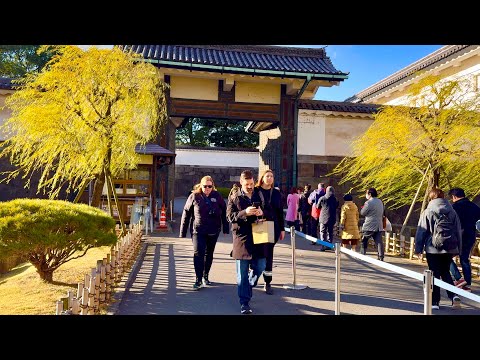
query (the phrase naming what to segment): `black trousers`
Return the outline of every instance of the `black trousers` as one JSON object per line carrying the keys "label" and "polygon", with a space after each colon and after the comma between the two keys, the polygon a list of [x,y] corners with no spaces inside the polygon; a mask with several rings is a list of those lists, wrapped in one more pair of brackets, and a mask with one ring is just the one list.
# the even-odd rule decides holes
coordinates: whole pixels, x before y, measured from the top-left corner
{"label": "black trousers", "polygon": [[[452,254],[444,253],[440,254],[436,254],[426,253],[426,258],[429,269],[433,272],[433,277],[440,279],[449,284],[453,286],[452,278],[449,270],[452,259]],[[432,295],[432,305],[438,305],[440,301],[440,288],[437,286],[433,286]],[[454,293],[446,290],[448,298],[451,300],[453,299]]]}
{"label": "black trousers", "polygon": [[383,261],[384,257],[384,245],[382,239],[382,231],[362,231],[361,246],[360,250],[361,254],[366,255],[366,253],[368,246],[368,242],[370,238],[373,238],[376,246],[377,248],[378,259]]}
{"label": "black trousers", "polygon": [[194,251],[194,264],[195,272],[197,280],[201,280],[204,275],[208,275],[213,262],[213,258],[214,250],[220,233],[214,235],[202,234],[195,233],[197,234],[193,234],[192,239]]}
{"label": "black trousers", "polygon": [[266,284],[270,284],[272,282],[273,274],[272,270],[273,268],[273,256],[275,243],[269,243],[267,244],[266,245],[266,266],[263,274],[264,280]]}

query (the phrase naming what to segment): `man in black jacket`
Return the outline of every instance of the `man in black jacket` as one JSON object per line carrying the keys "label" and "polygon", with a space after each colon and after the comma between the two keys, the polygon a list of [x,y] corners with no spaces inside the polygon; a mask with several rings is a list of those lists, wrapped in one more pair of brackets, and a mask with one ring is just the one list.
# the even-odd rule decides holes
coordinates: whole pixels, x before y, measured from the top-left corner
{"label": "man in black jacket", "polygon": [[466,198],[464,190],[460,188],[452,188],[448,193],[451,198],[453,203],[452,206],[456,212],[460,220],[462,232],[462,247],[459,256],[461,266],[464,278],[462,279],[455,262],[452,260],[450,267],[450,271],[455,279],[455,285],[467,291],[470,291],[471,281],[471,267],[469,258],[471,250],[476,241],[476,223],[480,218],[480,207]]}
{"label": "man in black jacket", "polygon": [[263,212],[259,205],[261,200],[257,192],[254,188],[255,185],[252,172],[248,170],[241,172],[240,181],[241,188],[236,189],[232,189],[228,199],[226,215],[228,221],[232,224],[233,244],[233,249],[231,255],[236,261],[237,285],[237,289],[241,307],[241,314],[248,314],[252,313],[249,303],[252,297],[252,287],[256,286],[259,278],[265,270],[266,264],[266,255],[265,244],[253,244],[252,225]]}

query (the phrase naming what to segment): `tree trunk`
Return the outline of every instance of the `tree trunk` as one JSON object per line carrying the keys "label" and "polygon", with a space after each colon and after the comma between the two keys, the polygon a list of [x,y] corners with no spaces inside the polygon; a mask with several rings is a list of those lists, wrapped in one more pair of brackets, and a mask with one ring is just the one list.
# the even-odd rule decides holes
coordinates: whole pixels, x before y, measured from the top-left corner
{"label": "tree trunk", "polygon": [[35,267],[41,279],[49,283],[52,283],[53,281],[53,274],[54,270],[52,269],[48,269],[46,270],[42,269],[42,268],[41,264],[33,263],[32,263]]}
{"label": "tree trunk", "polygon": [[94,186],[91,206],[96,207],[100,207],[101,197],[105,181],[105,174],[103,168],[102,171],[95,181]]}

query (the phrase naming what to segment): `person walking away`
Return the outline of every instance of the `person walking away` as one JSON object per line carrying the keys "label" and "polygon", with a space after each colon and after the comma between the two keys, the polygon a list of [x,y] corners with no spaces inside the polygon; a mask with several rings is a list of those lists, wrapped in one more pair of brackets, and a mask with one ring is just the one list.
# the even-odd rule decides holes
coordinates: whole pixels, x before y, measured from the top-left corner
{"label": "person walking away", "polygon": [[[308,202],[311,206],[311,223],[310,221],[311,227],[311,231],[310,235],[316,238],[320,237],[319,236],[318,231],[318,227],[319,221],[318,221],[320,214],[320,209],[314,206],[318,201],[321,196],[325,195],[325,183],[318,183],[317,189],[313,191],[308,198]],[[312,245],[316,245],[316,243],[312,242]]]}
{"label": "person walking away", "polygon": [[280,191],[274,188],[274,174],[272,170],[268,169],[262,173],[257,182],[256,188],[261,199],[261,206],[266,221],[274,221],[274,243],[266,243],[266,266],[263,275],[265,283],[264,290],[268,295],[272,295],[273,291],[271,284],[273,277],[273,261],[274,247],[277,242],[285,237],[283,208],[282,204]]}
{"label": "person walking away", "polygon": [[384,245],[382,239],[382,233],[384,232],[383,225],[384,206],[382,201],[378,198],[378,194],[375,188],[369,188],[366,193],[366,201],[361,209],[360,214],[365,217],[365,219],[362,228],[362,235],[361,248],[360,250],[363,255],[366,255],[369,239],[373,238],[377,248],[378,260],[384,261]]}
{"label": "person walking away", "polygon": [[[224,200],[220,193],[215,189],[213,178],[210,176],[205,176],[201,179],[200,184],[188,197],[183,210],[180,226],[180,232],[179,237],[186,238],[187,230],[191,227],[194,255],[193,259],[196,278],[193,287],[194,290],[199,290],[202,286],[211,285],[209,274],[213,261],[214,250],[221,230],[223,227],[223,234],[229,234],[229,224],[226,218],[226,205]],[[193,217],[193,223],[190,221]]]}
{"label": "person walking away", "polygon": [[305,234],[311,235],[309,234],[311,234],[310,230],[311,224],[310,225],[311,219],[311,209],[312,205],[308,203],[308,198],[311,193],[311,186],[312,185],[308,184],[304,186],[304,189],[302,194],[301,194],[299,202],[299,211],[301,215],[302,219],[302,224],[301,231]]}
{"label": "person walking away", "polygon": [[266,260],[266,244],[253,244],[252,223],[256,221],[259,216],[263,216],[263,210],[255,204],[260,203],[260,198],[256,190],[252,172],[247,169],[240,174],[240,183],[241,187],[232,189],[227,202],[227,220],[232,224],[233,248],[231,255],[236,261],[237,291],[241,307],[241,314],[251,314],[250,302],[252,297],[252,288],[256,286],[259,278],[265,270]]}
{"label": "person walking away", "polygon": [[[452,278],[449,270],[452,257],[460,253],[462,245],[461,240],[461,225],[459,217],[451,205],[444,197],[444,193],[441,189],[435,188],[429,191],[429,203],[427,207],[420,216],[415,237],[415,252],[419,257],[425,249],[428,267],[433,272],[433,276],[453,286]],[[434,285],[432,296],[432,309],[438,310],[440,302],[440,288]],[[452,302],[452,306],[456,307],[460,306],[461,299],[453,293],[447,290],[447,295]]]}
{"label": "person walking away", "polygon": [[[334,243],[334,237],[333,233],[334,225],[336,222],[336,210],[338,206],[338,201],[335,196],[333,186],[328,186],[326,189],[325,195],[319,198],[318,202],[314,206],[321,210],[319,218],[320,232],[320,240],[328,242],[332,244]],[[321,251],[325,251],[326,247],[322,245]]]}
{"label": "person walking away", "polygon": [[462,268],[463,278],[462,277],[453,258],[450,267],[450,272],[455,279],[454,282],[455,286],[467,291],[471,291],[471,283],[472,277],[471,273],[470,254],[476,240],[476,223],[480,218],[480,207],[473,203],[465,195],[463,188],[452,188],[448,194],[452,200],[452,206],[460,220],[462,235],[462,247],[459,256],[461,268]]}
{"label": "person walking away", "polygon": [[298,190],[296,187],[292,187],[290,194],[287,197],[287,210],[285,218],[288,227],[294,226],[295,230],[300,231],[298,215],[300,195],[298,194]]}
{"label": "person walking away", "polygon": [[358,227],[359,217],[359,213],[357,205],[353,202],[353,198],[351,194],[345,194],[343,198],[344,199],[344,203],[341,208],[340,221],[340,226],[342,243],[342,247],[346,247],[350,245],[351,250],[356,251],[357,243],[360,238],[359,225]]}

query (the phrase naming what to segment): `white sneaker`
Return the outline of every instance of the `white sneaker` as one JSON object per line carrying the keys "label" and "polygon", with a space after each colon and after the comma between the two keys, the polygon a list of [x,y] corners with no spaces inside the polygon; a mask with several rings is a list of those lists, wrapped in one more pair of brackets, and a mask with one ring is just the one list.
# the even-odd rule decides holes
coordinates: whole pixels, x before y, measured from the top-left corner
{"label": "white sneaker", "polygon": [[440,309],[439,305],[432,305],[432,310],[439,310]]}

